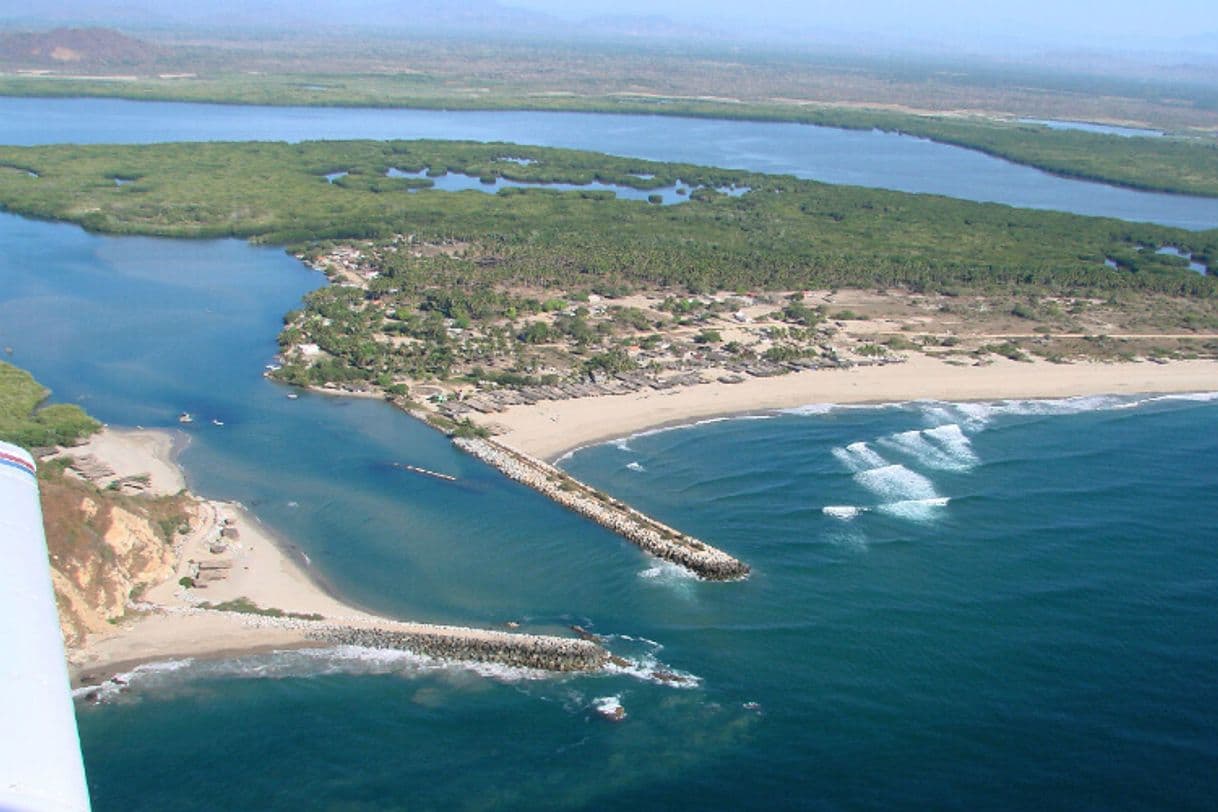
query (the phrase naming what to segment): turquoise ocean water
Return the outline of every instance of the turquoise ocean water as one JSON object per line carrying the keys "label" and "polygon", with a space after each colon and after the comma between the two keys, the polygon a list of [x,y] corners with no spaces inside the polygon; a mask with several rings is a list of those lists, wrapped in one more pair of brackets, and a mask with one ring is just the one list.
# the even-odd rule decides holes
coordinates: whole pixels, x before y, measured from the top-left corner
{"label": "turquoise ocean water", "polygon": [[[580,451],[562,462],[570,471],[750,562],[755,574],[743,584],[709,584],[690,579],[452,450],[443,438],[380,403],[304,396],[294,401],[261,377],[282,315],[322,280],[277,250],[241,244],[96,237],[71,227],[0,216],[0,343],[56,392],[114,424],[171,426],[182,409],[199,415],[182,458],[194,487],[207,495],[240,499],[307,556],[315,573],[354,602],[399,617],[552,630],[579,622],[638,666],[602,675],[558,678],[502,669],[446,667],[404,655],[335,649],[143,668],[129,691],[78,709],[89,781],[97,810],[614,808],[807,809],[1211,808],[1218,785],[1218,496],[1218,402],[1207,395],[847,408],[822,405],[645,434]],[[410,462],[459,476],[457,485],[404,474],[389,463]],[[599,719],[592,704],[615,696],[629,713],[620,725]],[[684,674],[692,684],[676,688],[655,677],[661,668]]]}

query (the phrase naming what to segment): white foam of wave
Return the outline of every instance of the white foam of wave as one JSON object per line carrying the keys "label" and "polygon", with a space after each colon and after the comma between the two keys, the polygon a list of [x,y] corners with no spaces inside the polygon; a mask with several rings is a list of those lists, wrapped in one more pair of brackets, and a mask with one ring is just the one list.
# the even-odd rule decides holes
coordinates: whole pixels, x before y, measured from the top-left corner
{"label": "white foam of wave", "polygon": [[870,448],[866,442],[858,441],[843,447],[833,448],[832,453],[837,459],[852,472],[860,472],[883,467],[888,465],[888,461]]}
{"label": "white foam of wave", "polygon": [[626,468],[632,471],[639,472],[644,472],[646,469],[637,461],[632,461],[626,465]]}
{"label": "white foam of wave", "polygon": [[880,410],[903,407],[905,402],[890,402],[888,403],[812,403],[796,407],[786,408],[778,410],[778,414],[796,416],[818,416],[840,411],[871,410]]}
{"label": "white foam of wave", "polygon": [[[553,673],[537,669],[474,661],[445,660],[405,651],[346,645],[327,648],[301,650],[297,652],[281,652],[271,657],[280,660],[273,664],[273,668],[286,670],[285,677],[318,674],[320,669],[328,669],[324,673],[367,674],[398,674],[404,676],[414,676],[437,672],[466,673],[501,682],[510,683],[549,679]],[[301,655],[301,662],[294,662],[293,654]],[[304,673],[297,671],[303,664]]]}
{"label": "white foam of wave", "polygon": [[689,570],[676,564],[666,561],[659,560],[651,566],[639,572],[638,577],[642,579],[668,583],[673,582],[695,582],[699,580],[698,576]]}
{"label": "white foam of wave", "polygon": [[796,407],[783,409],[779,410],[779,414],[797,416],[815,416],[828,414],[839,408],[838,404],[828,403],[814,403]]}
{"label": "white foam of wave", "polygon": [[688,601],[694,601],[697,595],[696,585],[701,579],[688,569],[667,561],[659,560],[645,569],[638,572],[636,576],[650,583],[670,590],[678,596]]}
{"label": "white foam of wave", "polygon": [[941,470],[968,470],[975,466],[978,460],[969,440],[957,424],[952,423],[931,429],[902,432],[880,439],[881,443],[915,459],[920,465]]}
{"label": "white foam of wave", "polygon": [[173,661],[142,665],[99,686],[82,687],[73,691],[73,697],[106,702],[129,688],[155,688],[167,673],[188,669],[191,678],[280,679],[301,678],[340,674],[359,676],[376,675],[395,675],[413,677],[436,673],[465,674],[505,683],[515,683],[551,679],[556,675],[546,671],[484,662],[443,660],[401,650],[369,648],[357,646],[334,647],[273,652],[226,659]]}
{"label": "white foam of wave", "polygon": [[628,443],[630,438],[619,438],[613,441],[612,440],[612,445],[619,450],[625,452],[631,452],[632,450]]}
{"label": "white foam of wave", "polygon": [[609,696],[607,697],[599,697],[592,700],[592,707],[595,712],[606,718],[617,720],[626,718],[627,714],[620,700],[620,696]]}
{"label": "white foam of wave", "polygon": [[653,650],[657,651],[663,648],[662,644],[658,642],[642,636],[634,636],[626,634],[609,635],[607,639],[619,639],[628,642],[644,644],[650,646]]}
{"label": "white foam of wave", "polygon": [[930,498],[903,500],[882,504],[877,509],[882,512],[892,516],[913,521],[928,521],[937,517],[939,509],[948,505],[950,500],[948,497],[931,497]]}
{"label": "white foam of wave", "polygon": [[822,514],[844,521],[850,521],[868,509],[859,506],[839,505],[836,506],[826,506],[822,508]]}
{"label": "white foam of wave", "polygon": [[932,482],[926,477],[899,464],[892,464],[860,472],[854,475],[855,481],[874,494],[885,504],[889,503],[942,498],[936,491]]}
{"label": "white foam of wave", "polygon": [[932,424],[961,423],[970,431],[982,430],[997,416],[1063,416],[1090,412],[1135,409],[1149,404],[1174,401],[1195,402],[1212,402],[1218,399],[1217,391],[1146,396],[1112,395],[1079,396],[1064,398],[1016,399],[982,402],[961,402],[919,401],[914,404],[922,411],[925,418]]}
{"label": "white foam of wave", "polygon": [[979,461],[969,439],[958,424],[952,423],[925,430],[923,434],[937,443],[943,451],[959,464],[968,467],[974,467]]}
{"label": "white foam of wave", "polygon": [[693,689],[702,684],[702,678],[694,674],[669,667],[651,655],[635,658],[619,658],[622,662],[610,662],[604,666],[604,671],[609,674],[627,676],[643,681],[679,689]]}
{"label": "white foam of wave", "polygon": [[195,662],[191,657],[183,659],[151,662],[139,665],[129,671],[117,673],[110,679],[98,685],[87,685],[72,690],[71,694],[74,699],[87,699],[99,702],[105,702],[114,698],[124,691],[134,686],[141,685],[189,667]]}
{"label": "white foam of wave", "polygon": [[1133,401],[1115,408],[1135,408],[1152,403],[1169,402],[1200,402],[1204,403],[1218,401],[1218,392],[1197,392],[1193,393],[1182,393],[1152,396]]}

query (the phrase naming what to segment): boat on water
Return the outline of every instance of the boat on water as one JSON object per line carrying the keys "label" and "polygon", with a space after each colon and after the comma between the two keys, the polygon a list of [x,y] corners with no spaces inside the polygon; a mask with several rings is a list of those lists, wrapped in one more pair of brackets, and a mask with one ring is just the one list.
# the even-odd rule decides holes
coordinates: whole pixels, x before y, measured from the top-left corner
{"label": "boat on water", "polygon": [[187,412],[181,412],[178,417],[178,423],[185,424],[192,423],[194,420],[193,416]]}
{"label": "boat on water", "polygon": [[299,398],[299,394],[294,392],[290,392],[285,396],[289,399],[290,399],[294,400]]}
{"label": "boat on water", "polygon": [[218,419],[214,419],[211,421],[214,426],[220,427],[224,426],[224,422]]}

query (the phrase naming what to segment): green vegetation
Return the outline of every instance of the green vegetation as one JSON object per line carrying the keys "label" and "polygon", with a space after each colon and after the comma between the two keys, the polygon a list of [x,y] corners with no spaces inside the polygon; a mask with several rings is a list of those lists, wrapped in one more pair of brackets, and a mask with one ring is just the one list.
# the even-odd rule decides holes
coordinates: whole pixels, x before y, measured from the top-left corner
{"label": "green vegetation", "polygon": [[[1214,296],[1216,280],[1180,269],[1180,258],[1156,254],[1156,248],[1172,244],[1211,265],[1218,256],[1218,231],[1199,232],[878,190],[834,186],[792,178],[617,158],[590,153],[501,144],[391,141],[0,148],[0,164],[28,167],[38,174],[0,173],[0,207],[20,214],[73,221],[95,231],[195,237],[232,236],[305,246],[327,240],[410,235],[415,242],[470,246],[423,259],[403,249],[368,288],[372,294],[443,274],[454,297],[435,301],[436,314],[451,317],[512,305],[484,285],[503,280],[573,289],[628,289],[642,282],[683,286],[692,293],[708,290],[797,289],[816,286],[1007,287],[1104,290],[1139,289],[1194,296]],[[498,193],[409,191],[384,175],[390,167],[500,176],[523,181],[583,183],[593,180],[651,189],[681,180],[702,187],[684,204],[660,207],[598,193],[506,188]],[[753,191],[736,198],[712,191],[732,184]],[[322,177],[337,170],[350,173],[331,184]],[[120,187],[115,176],[139,178]],[[1109,257],[1122,267],[1115,271],[1104,264]]]}
{"label": "green vegetation", "polygon": [[[806,303],[803,291],[848,288],[943,294],[943,312],[965,293],[1002,300],[999,313],[1039,331],[1064,329],[1083,298],[1138,303],[1156,296],[1191,303],[1164,314],[1163,323],[1205,328],[1218,298],[1218,278],[1188,271],[1185,258],[1156,252],[1170,245],[1212,266],[1218,256],[1218,231],[1199,232],[921,195],[828,185],[799,179],[517,145],[422,141],[0,147],[0,163],[30,170],[0,174],[0,206],[16,213],[73,221],[102,232],[194,237],[232,236],[290,245],[336,283],[308,294],[301,309],[284,317],[282,381],[407,396],[416,382],[452,381],[484,390],[565,384],[713,368],[780,374],[780,370],[840,361],[826,346],[828,307]],[[610,193],[538,188],[445,192],[387,175],[394,168],[435,177],[448,172],[542,184],[605,182],[646,190],[683,182],[692,190],[687,201],[669,207],[616,198]],[[753,303],[771,308],[759,328],[767,343],[753,346],[737,332],[752,318],[737,312]],[[915,346],[904,338],[861,351],[878,359]],[[454,419],[439,425],[453,433],[476,431],[476,425]],[[751,190],[738,197],[714,191],[732,186]]]}
{"label": "green vegetation", "polygon": [[75,444],[97,430],[101,426],[76,405],[56,404],[38,408],[51,392],[42,386],[27,372],[0,360],[0,439],[28,448]]}
{"label": "green vegetation", "polygon": [[247,597],[242,596],[234,599],[216,604],[205,602],[199,604],[200,608],[221,611],[280,618],[288,618],[304,620],[324,620],[323,616],[317,613],[301,613],[289,612],[276,608],[265,608],[259,606]]}
{"label": "green vegetation", "polygon": [[1218,197],[1218,143],[1211,137],[1128,138],[1097,133],[1057,129],[979,114],[967,117],[920,114],[828,104],[808,105],[767,101],[725,102],[679,96],[620,93],[600,95],[532,93],[510,88],[501,92],[471,94],[437,85],[431,77],[414,73],[398,75],[371,74],[247,76],[224,75],[208,79],[119,81],[99,79],[0,77],[0,95],[54,97],[95,96],[150,100],[269,105],[351,106],[457,110],[514,110],[617,113],[796,123],[856,130],[878,130],[901,133],[974,150],[1069,177],[1099,181],[1139,189]]}

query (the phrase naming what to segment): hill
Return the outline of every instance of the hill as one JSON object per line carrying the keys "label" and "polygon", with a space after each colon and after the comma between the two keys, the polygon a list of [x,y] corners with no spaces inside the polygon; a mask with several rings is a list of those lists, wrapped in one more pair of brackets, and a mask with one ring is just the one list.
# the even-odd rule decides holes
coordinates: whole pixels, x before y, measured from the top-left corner
{"label": "hill", "polygon": [[0,34],[0,64],[14,67],[51,69],[68,67],[72,68],[131,67],[150,65],[163,55],[161,48],[111,29],[103,28],[58,28],[44,32],[12,32]]}

